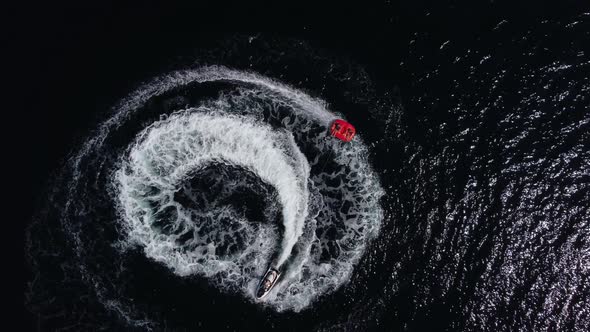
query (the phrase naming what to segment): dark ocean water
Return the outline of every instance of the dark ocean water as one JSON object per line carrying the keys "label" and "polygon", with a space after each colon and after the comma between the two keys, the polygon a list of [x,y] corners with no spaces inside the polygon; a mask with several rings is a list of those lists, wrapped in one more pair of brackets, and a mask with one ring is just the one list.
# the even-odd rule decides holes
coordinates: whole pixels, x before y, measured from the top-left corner
{"label": "dark ocean water", "polygon": [[491,31],[465,46],[450,40],[434,45],[427,34],[416,34],[410,42],[410,57],[403,63],[414,83],[406,92],[403,104],[405,110],[392,126],[403,129],[395,138],[403,143],[403,166],[392,171],[397,183],[392,186],[391,196],[403,198],[392,203],[391,210],[396,221],[383,245],[401,257],[392,269],[393,278],[391,299],[396,303],[412,303],[394,309],[391,318],[406,327],[429,326],[434,323],[451,330],[588,330],[590,318],[588,235],[589,229],[590,130],[588,36],[588,16],[584,15],[571,21],[561,22],[541,21],[524,31],[518,31],[513,22],[501,21]]}
{"label": "dark ocean water", "polygon": [[[590,322],[590,15],[582,14],[560,19],[535,19],[525,24],[512,19],[498,19],[485,32],[457,39],[424,28],[409,32],[396,44],[402,51],[373,65],[319,46],[317,41],[305,41],[266,34],[247,34],[228,37],[158,65],[142,81],[174,70],[219,65],[268,77],[327,103],[327,109],[339,113],[356,126],[360,140],[347,147],[324,140],[325,122],[303,116],[307,110],[259,85],[238,80],[184,84],[176,81],[168,91],[159,90],[152,96],[132,95],[109,111],[102,109],[91,127],[107,124],[107,128],[84,133],[48,184],[27,233],[25,248],[29,275],[24,303],[44,329],[105,330],[283,329],[310,330],[588,331]],[[140,133],[148,128],[173,128],[172,133],[186,127],[171,125],[176,111],[201,105],[211,108],[216,118],[227,118],[226,109],[239,109],[239,115],[269,125],[272,133],[287,129],[310,165],[310,218],[293,256],[317,258],[317,267],[303,268],[298,286],[266,306],[251,300],[245,292],[251,279],[238,276],[258,276],[265,269],[270,250],[254,251],[241,266],[236,281],[227,270],[182,270],[184,256],[168,256],[167,251],[147,251],[148,238],[160,243],[161,235],[178,235],[185,241],[202,235],[205,242],[223,243],[217,250],[226,258],[259,244],[264,249],[266,224],[269,237],[286,232],[278,202],[283,188],[261,180],[262,168],[243,169],[232,164],[210,163],[185,177],[169,190],[164,176],[137,184],[132,196],[157,213],[148,237],[131,237],[126,205],[121,202],[121,188],[114,175],[128,164],[127,176],[136,169],[129,156],[135,147],[144,147],[167,162],[183,155],[170,146],[186,137],[182,135],[160,145],[141,144]],[[198,236],[184,233],[178,211],[215,212],[225,218],[190,216],[205,223]],[[168,189],[186,210],[160,208],[164,199],[152,199]],[[136,84],[120,92],[122,96],[147,86],[168,86],[164,79],[155,82]],[[338,278],[321,271],[321,264],[331,264],[338,273],[352,267],[350,275]],[[166,174],[165,163],[153,158],[153,174]],[[120,109],[138,110],[116,118]],[[236,222],[238,216],[249,221],[247,228]],[[239,212],[225,216],[224,206]],[[190,254],[199,245],[177,251]],[[258,258],[264,265],[250,266]],[[256,138],[251,135],[232,144]],[[306,242],[312,248],[306,257]]]}

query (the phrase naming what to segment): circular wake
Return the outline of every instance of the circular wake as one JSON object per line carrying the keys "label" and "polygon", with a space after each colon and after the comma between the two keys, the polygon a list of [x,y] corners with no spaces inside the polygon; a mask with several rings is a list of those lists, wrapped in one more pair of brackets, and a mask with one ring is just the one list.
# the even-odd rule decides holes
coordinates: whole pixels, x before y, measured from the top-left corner
{"label": "circular wake", "polygon": [[[288,132],[276,132],[269,126],[227,114],[203,114],[207,110],[191,109],[172,116],[151,126],[143,132],[116,176],[119,187],[119,197],[129,236],[128,240],[143,245],[148,256],[167,265],[179,275],[189,275],[195,273],[210,276],[223,272],[229,277],[221,283],[246,286],[255,275],[243,275],[242,269],[257,271],[259,267],[268,265],[268,257],[279,236],[273,224],[259,226],[235,209],[220,205],[219,200],[223,196],[204,198],[194,197],[195,204],[184,206],[174,198],[177,188],[186,179],[212,163],[242,167],[256,175],[261,181],[275,188],[282,210],[284,228],[277,265],[281,266],[289,257],[292,249],[302,233],[308,210],[308,190],[309,166],[305,158]],[[250,240],[241,252],[230,258],[219,257],[215,247],[235,244],[236,237],[244,237]],[[229,230],[219,226],[203,233],[203,225],[223,225],[223,219],[239,225]],[[245,184],[238,180],[227,186],[230,191],[236,186]]]}
{"label": "circular wake", "polygon": [[[56,205],[63,204],[60,222],[77,263],[71,267],[94,292],[102,304],[133,325],[148,326],[153,319],[148,301],[133,283],[151,285],[144,272],[134,272],[137,264],[149,264],[149,269],[166,268],[164,274],[198,283],[203,281],[222,294],[241,297],[251,303],[262,304],[277,311],[301,311],[322,295],[333,292],[349,279],[367,244],[378,233],[383,214],[379,205],[382,189],[367,160],[367,148],[359,137],[347,144],[328,135],[328,127],[337,115],[329,111],[324,102],[273,80],[251,73],[219,67],[204,68],[174,72],[149,82],[121,102],[97,131],[70,160],[64,178],[66,191],[53,197]],[[263,302],[254,299],[259,281],[270,265],[280,267],[283,276]]]}

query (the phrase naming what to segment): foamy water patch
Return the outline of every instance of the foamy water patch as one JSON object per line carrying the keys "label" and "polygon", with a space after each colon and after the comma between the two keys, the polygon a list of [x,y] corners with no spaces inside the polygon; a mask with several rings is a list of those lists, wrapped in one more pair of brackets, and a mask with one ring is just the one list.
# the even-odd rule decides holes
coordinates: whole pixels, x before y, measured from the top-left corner
{"label": "foamy water patch", "polygon": [[[75,224],[76,216],[84,213],[75,202],[85,188],[76,186],[90,176],[94,160],[102,160],[102,151],[118,151],[118,161],[105,166],[104,174],[111,174],[103,191],[112,197],[118,215],[116,230],[121,237],[111,247],[118,251],[117,259],[123,259],[138,248],[149,259],[168,268],[175,276],[204,278],[222,293],[238,293],[251,302],[280,311],[302,311],[323,295],[335,291],[349,280],[369,241],[377,235],[383,215],[379,202],[383,192],[368,160],[368,151],[360,136],[347,145],[327,135],[329,125],[337,116],[327,109],[327,103],[282,83],[253,73],[214,66],[173,72],[150,81],[115,106],[113,115],[99,126],[97,132],[87,140],[70,162],[72,184],[65,205],[71,223],[66,226],[80,257],[90,254],[84,245],[87,234]],[[223,82],[223,87],[215,98],[202,100],[184,107],[166,106],[164,115],[154,121],[153,114],[144,118],[146,124],[137,134],[123,142],[118,141],[129,127],[135,128],[144,111],[163,96],[173,96],[175,91],[199,91],[202,83]],[[254,295],[257,284],[269,265],[280,265],[283,275],[269,296],[257,302]],[[139,317],[126,299],[110,293],[93,280],[100,301],[107,307],[115,307]],[[83,272],[94,280],[93,272]],[[253,202],[255,208],[245,207]]]}
{"label": "foamy water patch", "polygon": [[[228,281],[234,282],[258,277],[255,275],[240,275],[238,268],[246,264],[241,258],[256,259],[249,261],[248,265],[267,266],[271,246],[280,248],[278,266],[284,262],[301,234],[307,213],[309,165],[297,147],[291,134],[285,131],[275,131],[266,125],[233,115],[216,116],[192,109],[178,113],[149,127],[140,134],[138,140],[131,148],[128,155],[116,177],[119,184],[119,197],[129,241],[142,245],[150,258],[165,264],[179,275],[197,274],[207,276],[225,271],[240,277]],[[213,211],[190,211],[174,200],[173,195],[181,183],[192,173],[213,162],[236,165],[251,171],[264,182],[276,188],[282,208],[284,232],[281,245],[275,244],[276,236],[271,236],[273,227],[266,225],[250,225],[248,221],[229,210]],[[189,242],[201,244],[186,251],[186,244],[178,246],[178,240],[188,233],[198,234],[200,226],[207,218],[237,220],[239,232],[245,233],[250,241],[246,251],[230,259],[223,259],[214,252],[216,244],[212,241],[194,239]],[[169,228],[175,230],[167,234],[157,229],[158,218],[168,218]],[[226,233],[231,239],[236,234]],[[208,232],[204,237],[212,238]]]}

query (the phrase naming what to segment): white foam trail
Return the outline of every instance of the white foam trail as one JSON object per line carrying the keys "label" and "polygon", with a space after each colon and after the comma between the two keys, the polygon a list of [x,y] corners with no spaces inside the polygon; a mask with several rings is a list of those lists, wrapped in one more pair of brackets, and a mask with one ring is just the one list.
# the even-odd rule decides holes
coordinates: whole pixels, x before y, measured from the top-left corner
{"label": "white foam trail", "polygon": [[[198,255],[176,253],[177,259],[171,263],[166,257],[176,246],[172,244],[179,238],[177,234],[153,236],[152,224],[155,220],[152,208],[146,201],[145,188],[149,187],[153,191],[165,193],[173,191],[183,179],[196,170],[214,161],[241,166],[253,172],[263,181],[275,187],[278,193],[283,210],[284,231],[281,249],[277,264],[279,267],[288,258],[294,245],[302,233],[305,220],[307,216],[309,165],[295,143],[291,134],[285,131],[276,132],[267,125],[252,122],[246,118],[231,115],[217,116],[199,113],[203,111],[194,109],[179,113],[146,129],[130,152],[129,159],[116,175],[121,187],[119,198],[129,224],[128,230],[131,240],[140,243],[147,248],[148,255],[154,259],[166,263],[176,270],[185,270],[187,266],[197,266]],[[162,195],[156,199],[152,196],[148,197],[152,203],[156,202],[161,206],[169,206],[169,195]],[[184,220],[178,220],[178,228],[186,228],[196,221],[184,216]],[[204,271],[187,269],[186,273]],[[177,212],[179,219],[183,219],[182,214]]]}
{"label": "white foam trail", "polygon": [[[325,133],[316,131],[317,125],[326,127],[337,116],[326,109],[326,103],[279,82],[256,74],[214,66],[203,68],[178,71],[162,76],[147,83],[119,103],[111,117],[105,120],[70,161],[73,185],[83,181],[89,171],[84,163],[104,151],[115,151],[120,146],[110,147],[123,125],[134,120],[145,104],[153,98],[196,82],[228,81],[238,87],[230,93],[221,93],[216,100],[198,104],[196,108],[176,113],[147,127],[130,145],[114,169],[111,185],[119,205],[120,222],[127,236],[116,246],[124,256],[127,249],[139,244],[147,256],[167,266],[178,276],[200,275],[224,292],[238,292],[254,302],[257,283],[269,263],[283,264],[285,274],[263,303],[278,311],[290,310],[301,311],[325,292],[332,292],[348,280],[368,241],[378,232],[382,218],[382,211],[378,202],[383,192],[367,160],[368,151],[359,135],[353,143],[344,145],[326,138]],[[275,218],[275,209],[281,209],[284,229],[281,234],[275,224],[252,222],[231,205],[218,201],[199,207],[182,206],[174,197],[184,179],[207,171],[209,163],[223,163],[242,167],[276,189],[276,198],[267,191],[263,195],[268,202],[269,213]],[[258,188],[244,179],[223,178],[218,183],[224,183],[223,193],[231,193],[237,188]],[[317,172],[311,174],[308,162],[315,166],[322,157],[330,156],[333,166],[329,173]],[[78,213],[76,186],[71,185],[66,207],[69,212]],[[272,129],[265,121],[278,120],[282,129]],[[118,300],[101,293],[102,303]],[[73,241],[78,243],[83,240],[72,230]],[[308,185],[314,188],[314,199],[309,198]],[[266,159],[260,154],[262,150],[275,157]],[[305,148],[305,156],[300,152],[298,144]],[[307,210],[313,207],[315,212],[310,216]],[[237,246],[230,250],[222,245]],[[224,130],[235,131],[229,136]],[[278,250],[278,258],[271,262]]]}

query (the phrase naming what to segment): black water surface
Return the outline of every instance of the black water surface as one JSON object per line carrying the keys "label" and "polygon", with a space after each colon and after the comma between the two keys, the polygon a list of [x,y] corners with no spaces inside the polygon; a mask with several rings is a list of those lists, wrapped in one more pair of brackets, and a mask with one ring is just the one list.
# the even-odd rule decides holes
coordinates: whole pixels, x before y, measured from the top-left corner
{"label": "black water surface", "polygon": [[[277,313],[242,303],[240,296],[221,294],[201,279],[182,279],[136,252],[126,256],[126,270],[112,280],[126,280],[125,285],[113,283],[104,292],[120,294],[137,315],[155,323],[154,330],[262,330],[511,331],[588,331],[590,326],[590,13],[577,2],[557,5],[443,1],[432,4],[387,3],[340,13],[296,15],[266,15],[267,11],[239,11],[207,18],[209,12],[224,13],[206,6],[188,9],[148,6],[140,8],[52,8],[37,21],[40,73],[33,124],[29,134],[34,168],[29,171],[31,203],[24,211],[33,211],[25,245],[26,257],[25,306],[30,330],[142,330],[152,325],[131,324],[117,308],[105,308],[91,288],[92,280],[75,268],[76,251],[59,223],[63,196],[54,180],[68,153],[107,115],[109,107],[143,81],[168,70],[197,62],[251,70],[283,81],[329,102],[330,108],[347,116],[370,148],[370,158],[386,192],[382,204],[386,214],[380,234],[368,248],[348,284],[299,313]],[[85,233],[95,233],[97,241],[86,244],[105,254],[92,258],[93,266],[109,268],[117,231],[100,225],[111,223],[114,217],[108,192],[99,192],[108,174],[96,173],[84,185],[97,194],[101,213],[91,212],[80,222]],[[130,128],[115,139],[121,148],[161,110],[192,103],[216,93],[201,89],[201,94],[175,96],[154,101],[140,119],[124,124]],[[241,30],[242,24],[259,19],[296,28],[291,33],[208,33],[207,29]],[[254,219],[263,219],[267,203],[248,191],[238,194],[231,206],[253,201],[240,209]],[[118,150],[105,157],[107,164],[115,162]]]}

